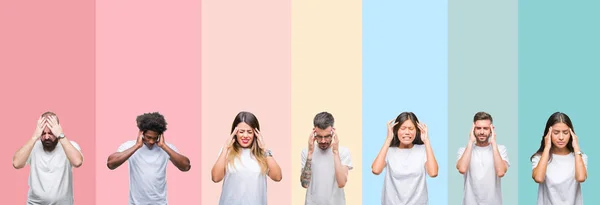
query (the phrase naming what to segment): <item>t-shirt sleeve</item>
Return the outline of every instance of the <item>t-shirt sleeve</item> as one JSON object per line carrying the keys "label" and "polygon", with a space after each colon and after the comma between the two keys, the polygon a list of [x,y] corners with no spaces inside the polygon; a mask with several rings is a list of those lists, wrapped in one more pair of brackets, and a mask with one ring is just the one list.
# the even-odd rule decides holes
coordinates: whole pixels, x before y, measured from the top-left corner
{"label": "t-shirt sleeve", "polygon": [[41,145],[41,142],[37,141],[38,142],[35,142],[31,152],[30,153],[27,160],[26,161],[26,165],[30,164],[31,159],[32,155],[33,155],[37,152],[35,150],[38,148],[36,147]]}
{"label": "t-shirt sleeve", "polygon": [[500,146],[498,147],[500,154],[501,158],[506,162],[508,167],[510,167],[510,164],[508,156],[507,150],[505,146]]}
{"label": "t-shirt sleeve", "polygon": [[70,141],[70,142],[73,146],[74,147],[79,151],[83,159],[84,156],[79,145],[74,141]]}
{"label": "t-shirt sleeve", "polygon": [[461,149],[460,147],[457,153],[457,157],[456,161],[458,162],[462,156],[466,149],[465,147],[461,147]]}
{"label": "t-shirt sleeve", "polygon": [[304,168],[307,160],[307,154],[308,150],[307,149],[303,149],[301,153],[301,173]]}
{"label": "t-shirt sleeve", "polygon": [[584,165],[586,169],[587,172],[587,168],[588,158],[586,154],[583,154],[582,157],[584,164]]}
{"label": "t-shirt sleeve", "polygon": [[168,146],[173,150],[178,153],[179,153],[179,151],[176,146],[175,146],[171,144],[167,143]]}
{"label": "t-shirt sleeve", "polygon": [[351,157],[351,153],[350,153],[349,149],[346,148],[342,153],[342,155],[340,155],[341,159],[342,166],[343,165],[348,167],[348,170],[352,170],[353,168]]}
{"label": "t-shirt sleeve", "polygon": [[134,146],[135,145],[135,141],[128,141],[119,146],[119,149],[118,147],[117,152],[122,152]]}
{"label": "t-shirt sleeve", "polygon": [[532,164],[532,170],[536,168],[541,158],[541,155],[536,154],[531,160]]}

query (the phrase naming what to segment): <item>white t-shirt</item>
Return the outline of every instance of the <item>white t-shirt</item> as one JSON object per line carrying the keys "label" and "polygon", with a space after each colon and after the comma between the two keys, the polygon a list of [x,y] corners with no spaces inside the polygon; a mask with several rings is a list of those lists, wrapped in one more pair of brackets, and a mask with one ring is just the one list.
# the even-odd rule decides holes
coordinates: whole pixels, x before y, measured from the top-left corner
{"label": "white t-shirt", "polygon": [[233,165],[228,163],[224,179],[221,196],[220,195],[219,205],[267,205],[267,181],[266,174],[261,173],[261,168],[258,162],[252,154],[250,149],[242,149],[239,158],[236,158]]}
{"label": "white t-shirt", "polygon": [[426,173],[425,164],[427,160],[426,150],[424,145],[415,145],[410,149],[401,149],[397,147],[390,147],[386,155],[386,171],[382,196],[382,205],[424,205],[428,204],[428,194],[426,182]]}
{"label": "white t-shirt", "polygon": [[[546,174],[544,182],[539,184],[538,193],[538,205],[582,205],[583,203],[581,188],[581,184],[575,180],[575,157],[573,153],[566,155],[560,155],[552,154],[552,160],[547,164]],[[532,158],[532,169],[536,168],[542,156],[537,155]],[[587,171],[587,162],[588,160],[587,155],[583,154],[582,158]]]}
{"label": "white t-shirt", "polygon": [[[168,205],[167,197],[166,168],[170,159],[169,155],[162,149],[155,144],[151,150],[145,144],[139,149],[128,159],[128,163],[130,180],[130,184],[129,205],[144,205],[148,204],[159,205]],[[122,152],[132,147],[136,144],[136,140],[124,142],[118,149],[117,152]],[[176,152],[178,152],[177,148],[171,144],[167,143],[170,148]]]}
{"label": "white t-shirt", "polygon": [[[72,171],[72,166],[65,153],[61,144],[62,143],[58,143],[53,151],[47,153],[43,148],[42,142],[38,140],[34,145],[26,164],[30,164],[30,173],[28,182],[29,186],[27,205],[74,205]],[[81,150],[78,144],[74,141],[70,141],[73,146],[81,153]]]}
{"label": "white t-shirt", "polygon": [[[502,205],[501,178],[497,176],[494,165],[492,144],[484,147],[473,145],[469,167],[464,176],[464,192],[463,205],[477,205],[481,204],[492,205]],[[510,167],[506,146],[501,145],[497,145],[501,157],[507,164]],[[461,158],[466,148],[461,147],[458,152],[457,162]]]}
{"label": "white t-shirt", "polygon": [[[313,152],[311,165],[312,175],[310,183],[307,189],[305,203],[307,205],[345,205],[346,203],[344,189],[338,187],[335,175],[334,156],[331,147],[326,150],[321,150],[315,142],[314,152]],[[345,147],[339,146],[339,153],[341,164],[348,167],[349,171],[353,168],[349,149]],[[308,149],[304,148],[301,154],[301,170],[303,170],[307,159]]]}

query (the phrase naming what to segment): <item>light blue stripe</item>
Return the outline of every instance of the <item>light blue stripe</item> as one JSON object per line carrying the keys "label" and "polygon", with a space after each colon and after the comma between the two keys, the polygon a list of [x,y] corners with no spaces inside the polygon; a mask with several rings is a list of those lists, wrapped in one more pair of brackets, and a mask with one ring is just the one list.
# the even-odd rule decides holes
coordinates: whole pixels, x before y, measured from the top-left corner
{"label": "light blue stripe", "polygon": [[372,174],[371,165],[381,148],[386,136],[386,122],[394,118],[403,111],[413,111],[420,120],[428,125],[432,144],[439,166],[439,177],[432,179],[427,179],[429,195],[429,204],[441,205],[448,203],[447,158],[446,158],[448,138],[448,72],[447,48],[448,24],[448,8],[447,1],[438,1],[427,0],[423,1],[363,1],[363,138],[363,178],[363,204],[380,204],[383,184],[383,174],[376,176]]}

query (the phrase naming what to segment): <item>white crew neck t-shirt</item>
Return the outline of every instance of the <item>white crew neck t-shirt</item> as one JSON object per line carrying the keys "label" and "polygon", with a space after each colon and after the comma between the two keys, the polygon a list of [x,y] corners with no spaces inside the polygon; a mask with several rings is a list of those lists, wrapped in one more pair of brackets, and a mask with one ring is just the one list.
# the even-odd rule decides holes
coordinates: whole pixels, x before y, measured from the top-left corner
{"label": "white crew neck t-shirt", "polygon": [[382,205],[424,205],[428,204],[428,194],[426,182],[426,173],[425,164],[427,160],[426,150],[424,145],[415,145],[409,149],[401,149],[397,147],[390,147],[387,152],[386,157],[386,170],[382,198]]}
{"label": "white crew neck t-shirt", "polygon": [[[492,205],[502,205],[501,178],[497,176],[494,165],[494,162],[492,144],[484,147],[473,145],[469,167],[464,176],[464,192],[463,205],[477,205],[481,204]],[[497,145],[501,157],[507,164],[510,167],[507,150],[505,146],[501,145]],[[466,148],[461,147],[458,152],[457,162],[461,158]]]}
{"label": "white crew neck t-shirt", "polygon": [[267,175],[261,172],[261,168],[258,162],[252,154],[250,149],[242,149],[239,158],[236,158],[233,165],[228,163],[223,183],[222,191],[219,202],[220,205],[267,205]]}
{"label": "white crew neck t-shirt", "polygon": [[[582,205],[583,203],[581,188],[581,184],[576,181],[575,176],[575,157],[573,152],[567,155],[560,155],[552,154],[552,160],[547,164],[546,174],[544,182],[539,184],[538,193],[538,205]],[[541,158],[541,155],[537,155],[532,158],[532,169],[536,168]],[[587,171],[587,162],[588,160],[587,155],[583,154],[582,158]]]}
{"label": "white crew neck t-shirt", "polygon": [[[66,155],[60,142],[56,146],[54,150],[50,152],[46,152],[43,148],[42,142],[38,140],[34,145],[34,146],[26,163],[30,165],[30,173],[28,182],[29,186],[27,205],[74,205],[73,188],[73,183],[72,166]],[[73,141],[70,141],[73,146],[81,153],[81,149],[77,143]]]}
{"label": "white crew neck t-shirt", "polygon": [[[129,205],[144,205],[148,204],[157,205],[168,205],[167,196],[166,169],[170,158],[166,152],[155,144],[150,150],[145,144],[139,149],[128,159],[130,192],[129,197]],[[132,140],[124,143],[118,148],[117,152],[122,152],[134,146],[137,140]],[[176,152],[178,152],[177,148],[171,144],[167,143],[170,148]]]}
{"label": "white crew neck t-shirt", "polygon": [[[319,149],[317,142],[315,145],[311,163],[312,175],[311,180],[306,192],[305,205],[345,205],[346,203],[344,189],[338,187],[335,175],[334,156],[331,147],[325,150]],[[339,153],[341,164],[348,167],[349,171],[353,168],[349,149],[339,145]],[[301,154],[301,174],[307,159],[308,152],[308,148],[304,148]]]}

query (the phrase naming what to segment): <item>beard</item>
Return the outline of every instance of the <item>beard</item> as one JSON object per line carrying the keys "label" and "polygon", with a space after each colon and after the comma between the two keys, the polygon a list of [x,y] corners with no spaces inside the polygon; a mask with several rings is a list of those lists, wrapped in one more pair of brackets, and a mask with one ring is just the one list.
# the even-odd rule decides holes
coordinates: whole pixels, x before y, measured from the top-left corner
{"label": "beard", "polygon": [[43,140],[43,139],[41,140],[44,150],[49,151],[53,151],[56,147],[58,143],[58,141],[57,139],[51,140],[52,139]]}
{"label": "beard", "polygon": [[[477,142],[488,142],[491,135],[491,133],[486,136],[485,134],[480,134],[476,135]],[[482,139],[483,138],[485,139]]]}

